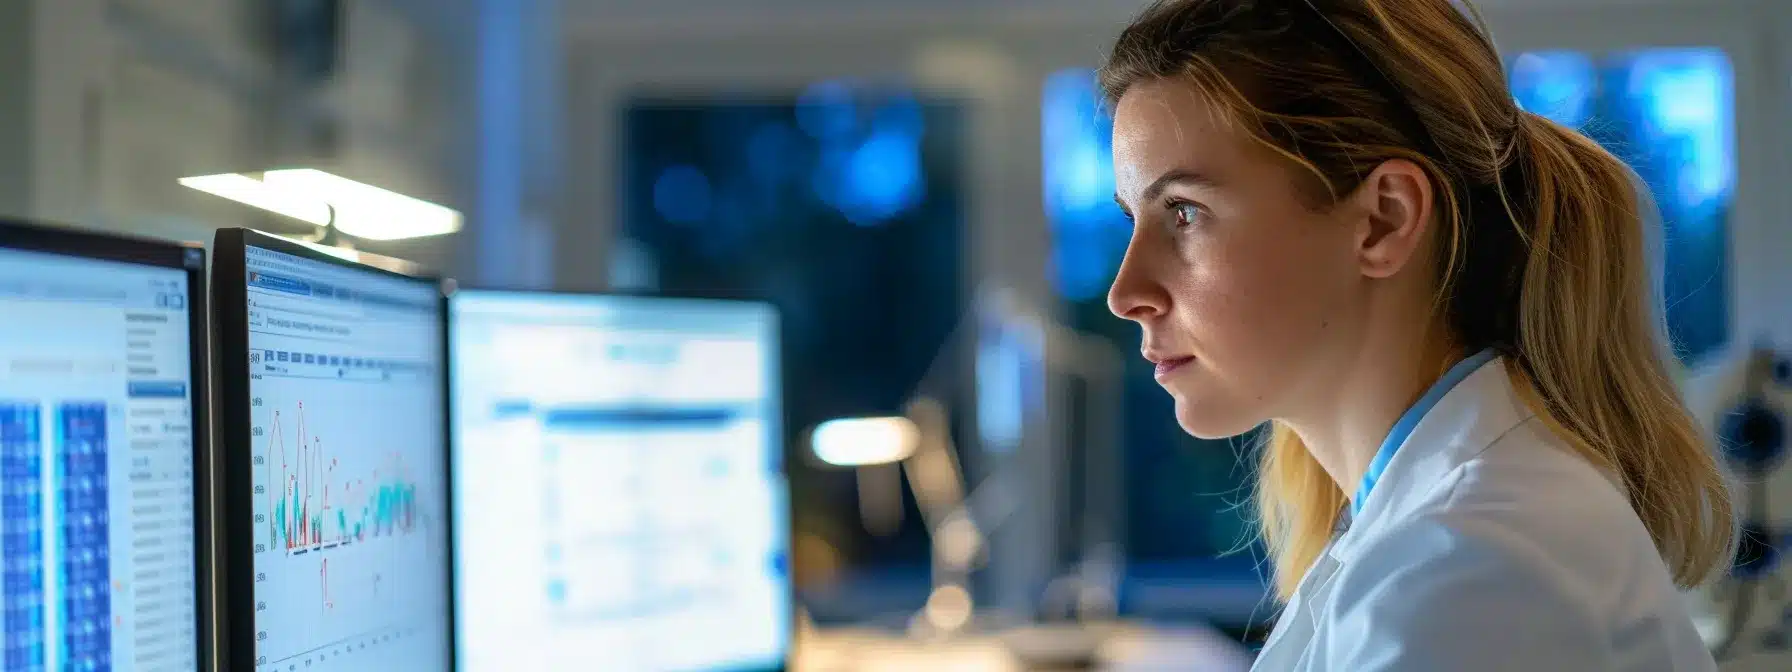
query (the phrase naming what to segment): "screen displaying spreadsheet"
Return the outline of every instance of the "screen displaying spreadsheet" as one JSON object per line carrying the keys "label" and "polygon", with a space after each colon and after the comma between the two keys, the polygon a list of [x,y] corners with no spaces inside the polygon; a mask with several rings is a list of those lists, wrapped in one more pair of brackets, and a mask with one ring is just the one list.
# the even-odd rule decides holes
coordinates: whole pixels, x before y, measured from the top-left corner
{"label": "screen displaying spreadsheet", "polygon": [[782,473],[776,313],[767,305],[743,302],[462,290],[450,300],[453,384],[458,662],[471,672],[529,669],[598,669],[620,672],[781,669],[791,638],[787,486]]}
{"label": "screen displaying spreadsheet", "polygon": [[179,268],[93,259],[0,247],[0,597],[0,670],[82,670],[189,671],[198,667],[194,470],[195,421],[190,271]]}

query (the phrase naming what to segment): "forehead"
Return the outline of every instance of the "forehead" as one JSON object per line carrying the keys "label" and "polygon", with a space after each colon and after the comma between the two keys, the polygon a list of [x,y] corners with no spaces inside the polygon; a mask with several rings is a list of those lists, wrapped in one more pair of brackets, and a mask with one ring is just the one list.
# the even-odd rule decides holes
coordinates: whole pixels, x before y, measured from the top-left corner
{"label": "forehead", "polygon": [[1173,170],[1191,171],[1220,178],[1249,154],[1245,138],[1225,121],[1222,111],[1203,97],[1193,85],[1179,80],[1163,79],[1141,82],[1129,88],[1116,105],[1114,116],[1113,147],[1117,189],[1121,198],[1129,200],[1142,188],[1160,175]]}

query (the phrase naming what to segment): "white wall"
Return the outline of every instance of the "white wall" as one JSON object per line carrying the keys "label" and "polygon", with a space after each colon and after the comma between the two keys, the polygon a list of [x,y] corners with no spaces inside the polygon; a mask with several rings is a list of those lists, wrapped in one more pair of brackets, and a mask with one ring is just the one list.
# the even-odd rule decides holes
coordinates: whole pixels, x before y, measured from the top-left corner
{"label": "white wall", "polygon": [[[394,7],[395,0],[349,0],[340,75],[315,91],[299,92],[276,77],[253,13],[259,3],[248,0],[11,0],[7,11],[26,13],[30,21],[6,24],[24,45],[22,58],[0,58],[0,111],[12,100],[23,135],[29,144],[0,151],[0,175],[23,176],[27,189],[0,189],[0,213],[180,239],[209,240],[214,227],[243,225],[277,229],[287,224],[176,185],[177,177],[301,164],[322,166],[370,183],[462,207],[467,179],[456,167],[470,164],[464,142],[470,122],[456,99],[470,61],[439,33],[432,34]],[[451,260],[452,239],[379,247],[439,265]],[[340,139],[330,151],[294,130],[306,122],[334,125]]]}

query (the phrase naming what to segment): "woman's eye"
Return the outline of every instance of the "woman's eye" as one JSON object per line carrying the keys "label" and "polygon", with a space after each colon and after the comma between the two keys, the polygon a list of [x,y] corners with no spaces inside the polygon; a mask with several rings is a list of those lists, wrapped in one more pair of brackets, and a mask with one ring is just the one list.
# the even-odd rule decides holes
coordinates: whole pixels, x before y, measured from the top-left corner
{"label": "woman's eye", "polygon": [[1177,228],[1194,226],[1200,223],[1206,214],[1201,206],[1190,203],[1179,203],[1172,206],[1172,211],[1175,216]]}

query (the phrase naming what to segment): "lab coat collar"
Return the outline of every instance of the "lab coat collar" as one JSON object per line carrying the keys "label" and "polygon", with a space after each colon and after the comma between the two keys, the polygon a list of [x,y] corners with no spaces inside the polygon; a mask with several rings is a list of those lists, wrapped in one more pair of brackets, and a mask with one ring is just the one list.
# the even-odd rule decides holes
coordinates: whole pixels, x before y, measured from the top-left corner
{"label": "lab coat collar", "polygon": [[1376,537],[1376,530],[1404,519],[1452,470],[1476,457],[1500,437],[1535,416],[1513,389],[1505,358],[1495,358],[1462,380],[1425,414],[1390,459],[1375,488],[1370,492],[1348,527],[1329,548],[1329,556],[1340,562],[1349,562],[1360,540]]}
{"label": "lab coat collar", "polygon": [[1358,513],[1381,476],[1390,460],[1416,427],[1417,423],[1424,418],[1437,403],[1465,379],[1497,356],[1497,352],[1489,347],[1463,359],[1452,366],[1398,419],[1371,460],[1352,499],[1350,511],[1352,515]]}

